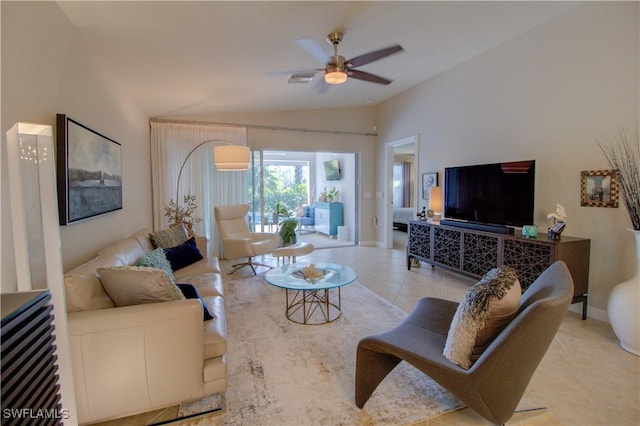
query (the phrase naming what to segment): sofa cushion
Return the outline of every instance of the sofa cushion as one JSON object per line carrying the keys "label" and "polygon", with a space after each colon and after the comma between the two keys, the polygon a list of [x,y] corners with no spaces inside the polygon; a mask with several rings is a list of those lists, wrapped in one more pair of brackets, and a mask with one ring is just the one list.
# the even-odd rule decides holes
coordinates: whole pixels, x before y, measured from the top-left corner
{"label": "sofa cushion", "polygon": [[170,228],[154,232],[149,235],[152,243],[155,248],[165,248],[174,247],[183,243],[189,238],[185,228],[183,224],[171,226]]}
{"label": "sofa cushion", "polygon": [[504,266],[490,271],[477,283],[468,290],[458,307],[451,323],[443,353],[446,358],[464,368],[468,369],[494,339],[515,316],[520,306],[521,289],[516,272],[512,267]]}
{"label": "sofa cushion", "polygon": [[217,273],[200,273],[200,274],[181,276],[177,281],[190,284],[194,286],[200,295],[201,297],[216,296],[223,296],[224,294],[221,275]]}
{"label": "sofa cushion", "polygon": [[226,351],[226,326],[224,306],[224,301],[222,297],[213,296],[215,297],[203,297],[202,299],[212,315],[215,319],[203,322],[204,332],[203,336],[204,340],[204,359],[206,359],[223,356]]}
{"label": "sofa cushion", "polygon": [[159,248],[152,251],[138,261],[137,266],[160,269],[164,271],[171,280],[175,283],[175,279],[173,273],[171,265],[165,254],[164,249]]}
{"label": "sofa cushion", "polygon": [[97,272],[106,291],[113,301],[116,306],[125,306],[176,300],[184,300],[185,297],[176,285],[167,275],[162,269],[134,266],[123,266],[121,267],[112,267],[98,268]]}
{"label": "sofa cushion", "polygon": [[176,284],[181,291],[185,298],[190,299],[198,299],[202,305],[203,309],[203,320],[205,321],[210,320],[214,318],[208,310],[206,305],[197,291],[197,290],[192,284],[180,283]]}
{"label": "sofa cushion", "polygon": [[147,229],[142,229],[134,234],[132,237],[137,240],[145,252],[146,253],[151,252],[154,248],[150,238],[151,230]]}
{"label": "sofa cushion", "polygon": [[107,266],[111,266],[110,259],[99,258],[95,258],[65,273],[64,277],[66,304],[67,312],[76,312],[111,308],[115,307],[115,304],[105,291],[99,278],[97,272],[97,268]]}
{"label": "sofa cushion", "polygon": [[[147,254],[136,238],[131,237],[119,241],[99,251],[98,257],[102,258],[109,262],[115,266],[135,265],[139,260]],[[110,258],[111,260],[106,260]]]}
{"label": "sofa cushion", "polygon": [[197,275],[205,273],[214,273],[221,274],[221,271],[219,263],[218,258],[214,257],[206,257],[199,261],[194,263],[174,272],[175,277],[182,282],[190,282],[188,281],[180,280],[180,278],[186,276]]}
{"label": "sofa cushion", "polygon": [[195,237],[192,237],[185,242],[177,246],[163,249],[173,271],[181,269],[203,259],[203,257],[197,247]]}

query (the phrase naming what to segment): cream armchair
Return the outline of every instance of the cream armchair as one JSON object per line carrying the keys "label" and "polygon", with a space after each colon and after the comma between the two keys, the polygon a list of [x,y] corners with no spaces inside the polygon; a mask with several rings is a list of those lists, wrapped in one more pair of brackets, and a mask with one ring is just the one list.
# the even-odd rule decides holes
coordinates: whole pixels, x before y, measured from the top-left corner
{"label": "cream armchair", "polygon": [[215,217],[218,229],[220,233],[224,251],[224,257],[230,259],[235,259],[247,257],[248,261],[232,265],[235,268],[229,273],[233,273],[246,266],[250,266],[255,276],[256,272],[255,266],[262,266],[271,268],[271,266],[255,262],[251,259],[256,256],[272,253],[278,246],[279,242],[279,238],[278,234],[272,233],[258,233],[250,231],[247,222],[247,217],[249,206],[245,204],[239,205],[219,206],[214,208]]}

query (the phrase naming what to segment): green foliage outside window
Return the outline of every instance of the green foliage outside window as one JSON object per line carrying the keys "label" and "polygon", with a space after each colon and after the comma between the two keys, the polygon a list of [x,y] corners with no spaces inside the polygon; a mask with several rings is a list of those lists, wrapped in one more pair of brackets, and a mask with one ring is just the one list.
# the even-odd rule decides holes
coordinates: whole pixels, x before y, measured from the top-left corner
{"label": "green foliage outside window", "polygon": [[[282,210],[286,210],[291,215],[295,214],[295,209],[304,204],[308,204],[308,183],[304,177],[303,166],[297,165],[288,166],[276,165],[267,165],[264,169],[264,212],[266,217],[271,219],[275,217],[277,205]],[[249,189],[250,205],[254,205],[252,197],[254,192],[252,187],[254,182],[259,185],[259,180],[260,176],[258,168],[255,168],[253,178],[249,184]],[[259,197],[259,190],[254,196]],[[280,217],[285,216],[281,210]]]}

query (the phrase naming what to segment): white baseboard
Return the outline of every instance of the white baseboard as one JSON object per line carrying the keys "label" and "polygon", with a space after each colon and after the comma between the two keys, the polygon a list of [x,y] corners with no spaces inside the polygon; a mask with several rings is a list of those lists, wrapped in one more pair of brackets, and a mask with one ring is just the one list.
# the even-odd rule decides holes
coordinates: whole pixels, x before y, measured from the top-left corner
{"label": "white baseboard", "polygon": [[[603,309],[597,308],[587,305],[587,317],[590,318],[608,323],[609,323],[609,319],[607,311]],[[582,314],[582,303],[577,303],[571,305],[569,309],[570,311]]]}
{"label": "white baseboard", "polygon": [[382,247],[382,246],[379,242],[375,241],[360,241],[358,244],[358,245],[363,246],[374,246]]}

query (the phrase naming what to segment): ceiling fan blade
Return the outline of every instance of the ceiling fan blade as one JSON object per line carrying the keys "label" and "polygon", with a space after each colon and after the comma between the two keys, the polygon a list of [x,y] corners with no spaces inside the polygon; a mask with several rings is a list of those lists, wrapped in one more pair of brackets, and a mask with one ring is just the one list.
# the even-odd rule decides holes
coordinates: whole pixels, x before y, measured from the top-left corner
{"label": "ceiling fan blade", "polygon": [[273,71],[269,71],[265,73],[268,76],[284,75],[293,74],[316,73],[320,71],[324,71],[324,68],[316,68],[312,69],[303,69],[295,70]]}
{"label": "ceiling fan blade", "polygon": [[329,62],[329,55],[315,40],[307,38],[294,40],[296,44],[303,49],[312,56],[322,63],[325,64]]}
{"label": "ceiling fan blade", "polygon": [[358,67],[372,62],[402,51],[404,50],[401,45],[396,44],[396,45],[381,49],[361,55],[348,60],[346,62],[351,68]]}
{"label": "ceiling fan blade", "polygon": [[331,85],[325,82],[324,77],[323,75],[322,77],[318,79],[314,86],[314,91],[319,94],[323,94],[328,92],[331,87]]}
{"label": "ceiling fan blade", "polygon": [[393,81],[364,71],[350,69],[347,72],[348,76],[352,78],[370,82],[386,85],[390,84]]}

